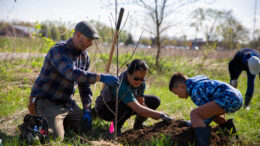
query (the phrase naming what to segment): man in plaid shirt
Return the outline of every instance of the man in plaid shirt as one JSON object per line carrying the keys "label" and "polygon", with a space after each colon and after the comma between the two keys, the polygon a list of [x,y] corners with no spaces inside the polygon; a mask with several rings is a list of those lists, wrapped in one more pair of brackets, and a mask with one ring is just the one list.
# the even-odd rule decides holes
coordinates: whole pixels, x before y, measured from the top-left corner
{"label": "man in plaid shirt", "polygon": [[[88,72],[90,61],[86,49],[91,46],[94,39],[99,39],[97,31],[91,24],[85,21],[76,24],[74,36],[64,43],[59,43],[53,46],[46,55],[44,63],[40,73],[33,86],[30,97],[29,110],[32,114],[36,113],[41,115],[47,119],[50,133],[52,134],[53,138],[58,138],[64,139],[65,132],[64,127],[68,127],[77,132],[82,132],[88,129],[92,128],[91,110],[92,94],[90,84],[94,84],[95,82],[100,81],[111,86],[117,86],[119,82],[118,78],[112,75],[104,74],[99,74]],[[72,98],[75,91],[75,86],[77,83],[82,103],[83,109],[80,109]],[[33,105],[34,108],[30,108],[30,104]]]}

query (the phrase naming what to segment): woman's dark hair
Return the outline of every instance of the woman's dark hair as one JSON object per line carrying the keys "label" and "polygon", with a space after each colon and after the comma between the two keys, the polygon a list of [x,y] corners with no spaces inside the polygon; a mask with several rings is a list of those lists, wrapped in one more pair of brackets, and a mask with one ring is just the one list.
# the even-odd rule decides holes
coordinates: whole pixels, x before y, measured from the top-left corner
{"label": "woman's dark hair", "polygon": [[128,74],[132,74],[136,71],[144,71],[149,70],[149,68],[145,61],[140,59],[136,59],[132,61],[128,66],[127,72]]}
{"label": "woman's dark hair", "polygon": [[186,79],[187,81],[188,77],[182,73],[178,72],[174,74],[171,78],[169,84],[169,89],[171,92],[172,88],[177,88],[178,84],[182,83],[186,83]]}

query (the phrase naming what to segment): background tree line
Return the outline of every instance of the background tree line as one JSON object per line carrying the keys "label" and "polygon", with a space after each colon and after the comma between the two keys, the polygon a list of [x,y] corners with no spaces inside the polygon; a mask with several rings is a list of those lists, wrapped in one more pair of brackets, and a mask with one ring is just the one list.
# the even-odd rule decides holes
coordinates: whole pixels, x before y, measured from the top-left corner
{"label": "background tree line", "polygon": [[[203,33],[205,40],[205,45],[201,48],[209,48],[214,49],[218,48],[227,49],[239,49],[244,47],[255,48],[260,48],[260,30],[259,28],[255,30],[255,39],[250,39],[250,35],[252,35],[248,29],[240,23],[232,13],[232,11],[222,11],[213,9],[209,9],[197,8],[193,13],[191,17],[190,27],[195,28],[195,36],[194,40],[199,39],[197,36],[198,32]],[[46,21],[39,24],[38,32],[40,36],[49,38],[55,41],[66,40],[72,36],[74,32],[74,28],[72,24],[67,24],[59,22]],[[169,37],[165,36],[164,33],[152,35],[150,38],[145,37],[141,38],[139,43],[145,45],[149,46],[158,47],[158,41],[160,42],[159,46],[190,46],[189,42],[193,40],[188,40],[186,34],[183,34],[181,37],[177,38],[173,35]],[[97,21],[91,21],[96,27],[99,33],[100,37],[100,41],[106,44],[111,44],[113,37],[113,29],[109,26]],[[120,32],[119,42],[122,42],[127,45],[135,43],[132,34],[124,30]],[[27,22],[12,22],[12,23],[1,21],[0,24],[0,29],[9,25],[18,25],[30,27],[35,27],[35,25],[31,23]],[[167,29],[175,26],[170,26],[170,24],[167,25],[169,26],[164,28],[163,33]],[[167,5],[167,3],[163,3],[161,7],[163,8],[163,5]],[[142,6],[147,3],[141,3]],[[154,23],[155,26],[159,24]],[[150,25],[154,25],[151,22]]]}
{"label": "background tree line", "polygon": [[[49,38],[55,41],[66,40],[70,38],[73,34],[74,32],[74,26],[76,25],[71,25],[72,26],[71,28],[70,24],[66,24],[58,22],[47,21],[39,23],[37,21],[35,24],[28,22],[14,22],[10,23],[8,22],[0,21],[0,29],[1,29],[8,26],[15,25],[24,26],[28,27],[35,28],[38,37],[39,36]],[[95,21],[91,21],[91,23],[95,25],[99,34],[101,42],[109,44],[112,42],[113,36],[113,32],[114,30],[110,27],[102,23]],[[119,42],[124,42],[125,44],[127,40],[129,45],[134,43],[131,34],[126,31],[122,30],[120,33]]]}
{"label": "background tree line", "polygon": [[[65,24],[55,26],[54,23],[50,22],[47,23],[42,23],[41,25],[40,32],[38,32],[42,34],[42,36],[48,37],[54,40],[66,40],[70,38],[73,35],[74,31],[74,27],[72,28],[67,28],[65,25]],[[91,21],[91,23],[95,25],[100,37],[100,40],[105,43],[111,43],[113,38],[113,29],[112,29],[108,26],[102,23],[95,21]],[[120,42],[124,42],[126,41],[128,37],[128,33],[125,31],[121,31],[120,36]]]}

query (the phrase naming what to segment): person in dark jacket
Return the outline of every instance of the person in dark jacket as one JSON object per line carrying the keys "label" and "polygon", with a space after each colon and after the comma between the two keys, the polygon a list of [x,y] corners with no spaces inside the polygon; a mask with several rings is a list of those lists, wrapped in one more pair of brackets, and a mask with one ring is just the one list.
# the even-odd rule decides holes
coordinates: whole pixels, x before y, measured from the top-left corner
{"label": "person in dark jacket", "polygon": [[258,73],[260,78],[260,53],[257,51],[253,49],[249,49],[245,48],[247,49],[242,49],[237,52],[234,57],[229,63],[230,83],[233,87],[237,88],[238,84],[238,81],[237,81],[242,71],[245,70],[247,73],[247,90],[245,96],[244,108],[250,107],[248,107],[253,96],[254,90],[254,86],[255,78]]}
{"label": "person in dark jacket", "polygon": [[[53,138],[58,138],[64,139],[65,129],[64,127],[68,127],[75,131],[80,132],[87,130],[92,127],[91,109],[92,95],[90,85],[100,81],[111,86],[117,86],[119,82],[118,78],[112,75],[92,73],[88,71],[90,64],[90,60],[86,49],[92,45],[92,41],[99,38],[97,31],[88,21],[81,21],[76,26],[74,36],[65,42],[57,44],[51,47],[46,56],[41,71],[32,88],[30,97],[29,108],[30,113],[35,114],[39,114],[46,118],[48,123],[49,131]],[[75,85],[78,85],[80,95],[83,108],[83,110],[78,107],[74,100],[72,100],[75,90]]]}
{"label": "person in dark jacket", "polygon": [[[126,120],[130,118],[131,116],[136,115],[135,122],[133,128],[138,129],[143,128],[143,122],[149,117],[155,119],[161,119],[167,121],[173,120],[172,118],[161,112],[155,110],[159,107],[160,103],[159,97],[152,95],[146,95],[144,94],[146,86],[145,82],[145,78],[148,72],[149,68],[144,60],[136,59],[130,63],[127,70],[122,73],[119,77],[121,82],[119,86],[118,93],[118,104],[117,127],[117,134],[121,134],[121,129]],[[98,117],[107,121],[113,121],[115,118],[116,93],[116,88],[111,86],[105,86],[100,95],[96,100],[95,105],[95,109],[97,113]]]}
{"label": "person in dark jacket", "polygon": [[181,73],[175,73],[171,78],[169,84],[169,90],[175,94],[180,98],[187,99],[190,95],[191,101],[199,107],[194,109],[193,109],[190,114],[191,123],[187,124],[192,126],[195,130],[197,141],[197,146],[208,146],[210,137],[210,127],[207,126],[213,121],[221,126],[223,129],[226,128],[234,133],[236,132],[235,127],[232,121],[232,119],[226,120],[224,116],[225,113],[233,113],[240,109],[243,103],[243,99],[240,91],[228,84],[220,81],[215,80],[211,80],[207,77],[202,75],[189,78],[185,75]]}

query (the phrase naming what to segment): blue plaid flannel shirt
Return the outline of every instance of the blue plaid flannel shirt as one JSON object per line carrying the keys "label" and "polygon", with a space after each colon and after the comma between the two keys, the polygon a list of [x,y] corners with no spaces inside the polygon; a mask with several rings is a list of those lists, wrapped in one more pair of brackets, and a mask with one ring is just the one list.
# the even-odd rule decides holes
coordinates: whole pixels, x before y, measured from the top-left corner
{"label": "blue plaid flannel shirt", "polygon": [[59,43],[53,46],[46,55],[45,60],[40,73],[33,86],[31,92],[31,97],[47,98],[57,103],[61,103],[71,101],[73,95],[74,95],[76,83],[78,86],[82,103],[84,109],[90,109],[92,100],[92,93],[90,85],[95,83],[97,78],[97,74],[88,72],[88,69],[90,64],[90,60],[88,55],[86,51],[78,51],[75,47],[71,38],[67,42]]}

